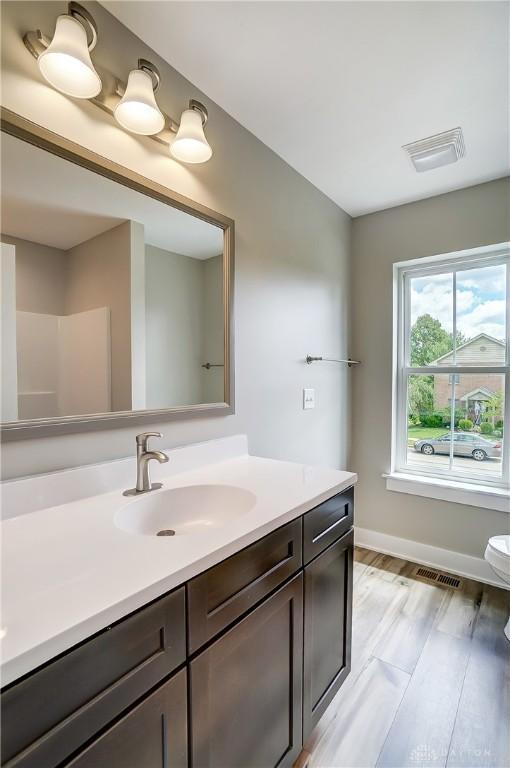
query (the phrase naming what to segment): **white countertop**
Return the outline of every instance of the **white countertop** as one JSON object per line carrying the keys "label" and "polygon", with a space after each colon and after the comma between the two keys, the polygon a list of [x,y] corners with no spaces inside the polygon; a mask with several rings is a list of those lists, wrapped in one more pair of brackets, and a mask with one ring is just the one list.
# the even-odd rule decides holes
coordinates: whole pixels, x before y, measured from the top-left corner
{"label": "white countertop", "polygon": [[[2,615],[1,666],[2,686],[7,684],[127,614],[184,582],[356,482],[358,477],[354,473],[248,456],[246,438],[237,436],[181,449],[169,450],[171,463],[157,467],[153,479],[163,481],[164,489],[200,484],[225,484],[249,490],[257,499],[250,511],[224,526],[199,534],[170,537],[141,536],[120,530],[113,523],[114,513],[127,502],[121,491],[132,484],[133,459],[2,484],[3,506],[16,504],[21,512],[37,507],[37,499],[47,501],[53,491],[58,505],[26,512],[2,522]],[[102,494],[96,490],[105,487],[106,476],[119,486]],[[86,485],[98,494],[84,497]],[[131,483],[122,482],[129,472]]]}

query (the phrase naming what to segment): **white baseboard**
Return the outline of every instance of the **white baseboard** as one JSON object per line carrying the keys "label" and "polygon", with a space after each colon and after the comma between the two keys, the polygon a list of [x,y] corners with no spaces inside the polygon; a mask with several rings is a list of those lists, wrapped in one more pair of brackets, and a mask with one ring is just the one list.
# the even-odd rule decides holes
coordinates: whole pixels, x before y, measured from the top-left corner
{"label": "white baseboard", "polygon": [[410,540],[355,526],[355,544],[361,547],[394,556],[451,573],[480,582],[489,584],[506,589],[510,589],[509,585],[499,578],[484,559]]}

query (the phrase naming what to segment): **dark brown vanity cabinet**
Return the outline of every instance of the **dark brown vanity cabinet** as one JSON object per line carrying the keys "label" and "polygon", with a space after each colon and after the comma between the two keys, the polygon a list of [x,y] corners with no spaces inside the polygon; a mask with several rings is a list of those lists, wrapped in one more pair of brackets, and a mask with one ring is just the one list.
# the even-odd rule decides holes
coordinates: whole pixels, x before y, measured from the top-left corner
{"label": "dark brown vanity cabinet", "polygon": [[8,768],[289,768],[298,756],[304,742],[350,670],[353,533],[353,489],[338,494],[165,595],[2,690],[2,767]]}
{"label": "dark brown vanity cabinet", "polygon": [[[115,624],[60,656],[2,692],[1,703],[1,754],[3,768],[55,768],[145,695],[186,661],[185,612],[185,589],[181,587]],[[182,706],[185,714],[187,704],[183,701]]]}
{"label": "dark brown vanity cabinet", "polygon": [[303,739],[307,738],[347,676],[350,670],[352,610],[353,534],[351,530],[304,567],[304,684],[303,707]]}
{"label": "dark brown vanity cabinet", "polygon": [[285,768],[292,765],[302,748],[302,652],[303,644],[302,573],[299,574],[198,655],[190,664],[192,767],[197,768]]}

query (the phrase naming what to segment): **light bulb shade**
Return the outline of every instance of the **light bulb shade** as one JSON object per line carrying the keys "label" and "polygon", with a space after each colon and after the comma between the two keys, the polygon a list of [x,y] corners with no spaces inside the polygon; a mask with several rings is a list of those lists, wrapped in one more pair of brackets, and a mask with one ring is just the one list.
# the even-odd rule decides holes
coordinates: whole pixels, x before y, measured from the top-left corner
{"label": "light bulb shade", "polygon": [[114,114],[116,120],[127,130],[138,134],[147,135],[157,134],[164,129],[165,119],[157,104],[154,94],[152,77],[142,69],[137,69],[130,72],[125,93],[115,109]]}
{"label": "light bulb shade", "polygon": [[181,119],[180,125],[175,138],[170,147],[171,154],[177,159],[183,162],[190,163],[203,163],[210,159],[212,155],[212,150],[205,136],[202,123],[202,115],[197,109],[188,109],[183,112]]}
{"label": "light bulb shade", "polygon": [[89,53],[86,30],[78,20],[68,15],[62,15],[57,18],[54,36],[49,46],[38,58],[39,69],[44,77],[54,88],[67,95],[77,98],[89,99],[98,95],[102,86],[100,78],[94,67]]}

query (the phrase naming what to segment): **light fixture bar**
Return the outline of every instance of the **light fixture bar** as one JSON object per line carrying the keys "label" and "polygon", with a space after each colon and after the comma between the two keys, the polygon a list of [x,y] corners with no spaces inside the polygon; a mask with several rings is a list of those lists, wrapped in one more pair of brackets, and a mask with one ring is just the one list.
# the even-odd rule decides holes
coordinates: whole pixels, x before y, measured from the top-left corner
{"label": "light fixture bar", "polygon": [[[104,70],[99,70],[103,79],[103,83],[107,82],[106,78],[110,77],[113,81],[113,89],[108,92],[107,88],[103,88],[102,92],[90,101],[105,111],[113,117],[115,109],[125,92],[126,85]],[[160,133],[151,135],[146,137],[155,141],[168,147],[172,144],[181,124],[166,113],[162,111],[165,118],[165,126]],[[203,127],[207,123],[208,117],[208,112],[206,107],[199,101],[192,99],[189,102],[189,109],[193,109],[201,113]]]}
{"label": "light fixture bar", "polygon": [[[115,110],[125,93],[127,85],[106,69],[95,66],[102,83],[102,89],[96,96],[87,99],[115,119]],[[97,27],[93,18],[89,12],[78,3],[73,1],[68,4],[68,15],[80,21],[88,33],[87,40],[89,51],[95,47],[98,34]],[[51,40],[37,28],[24,34],[23,43],[34,59],[38,60],[50,45]],[[164,118],[164,127],[159,133],[145,136],[167,147],[171,146],[180,128],[180,122],[161,110]],[[161,77],[158,69],[150,62],[144,59],[138,59],[138,68],[147,73],[153,81],[154,92],[159,88]],[[208,110],[199,100],[191,99],[187,108],[200,113],[203,129],[208,119]]]}
{"label": "light fixture bar", "polygon": [[[98,68],[103,78],[103,83],[107,82],[108,75],[113,86],[110,89],[104,88],[100,94],[90,101],[113,117],[115,109],[125,92],[126,85],[109,73]],[[165,126],[160,133],[151,135],[146,137],[166,146],[171,146],[181,124],[163,111],[162,112],[165,118]],[[206,107],[199,102],[194,100],[190,100],[190,109],[191,107],[191,101],[200,106],[202,112],[207,114]]]}

